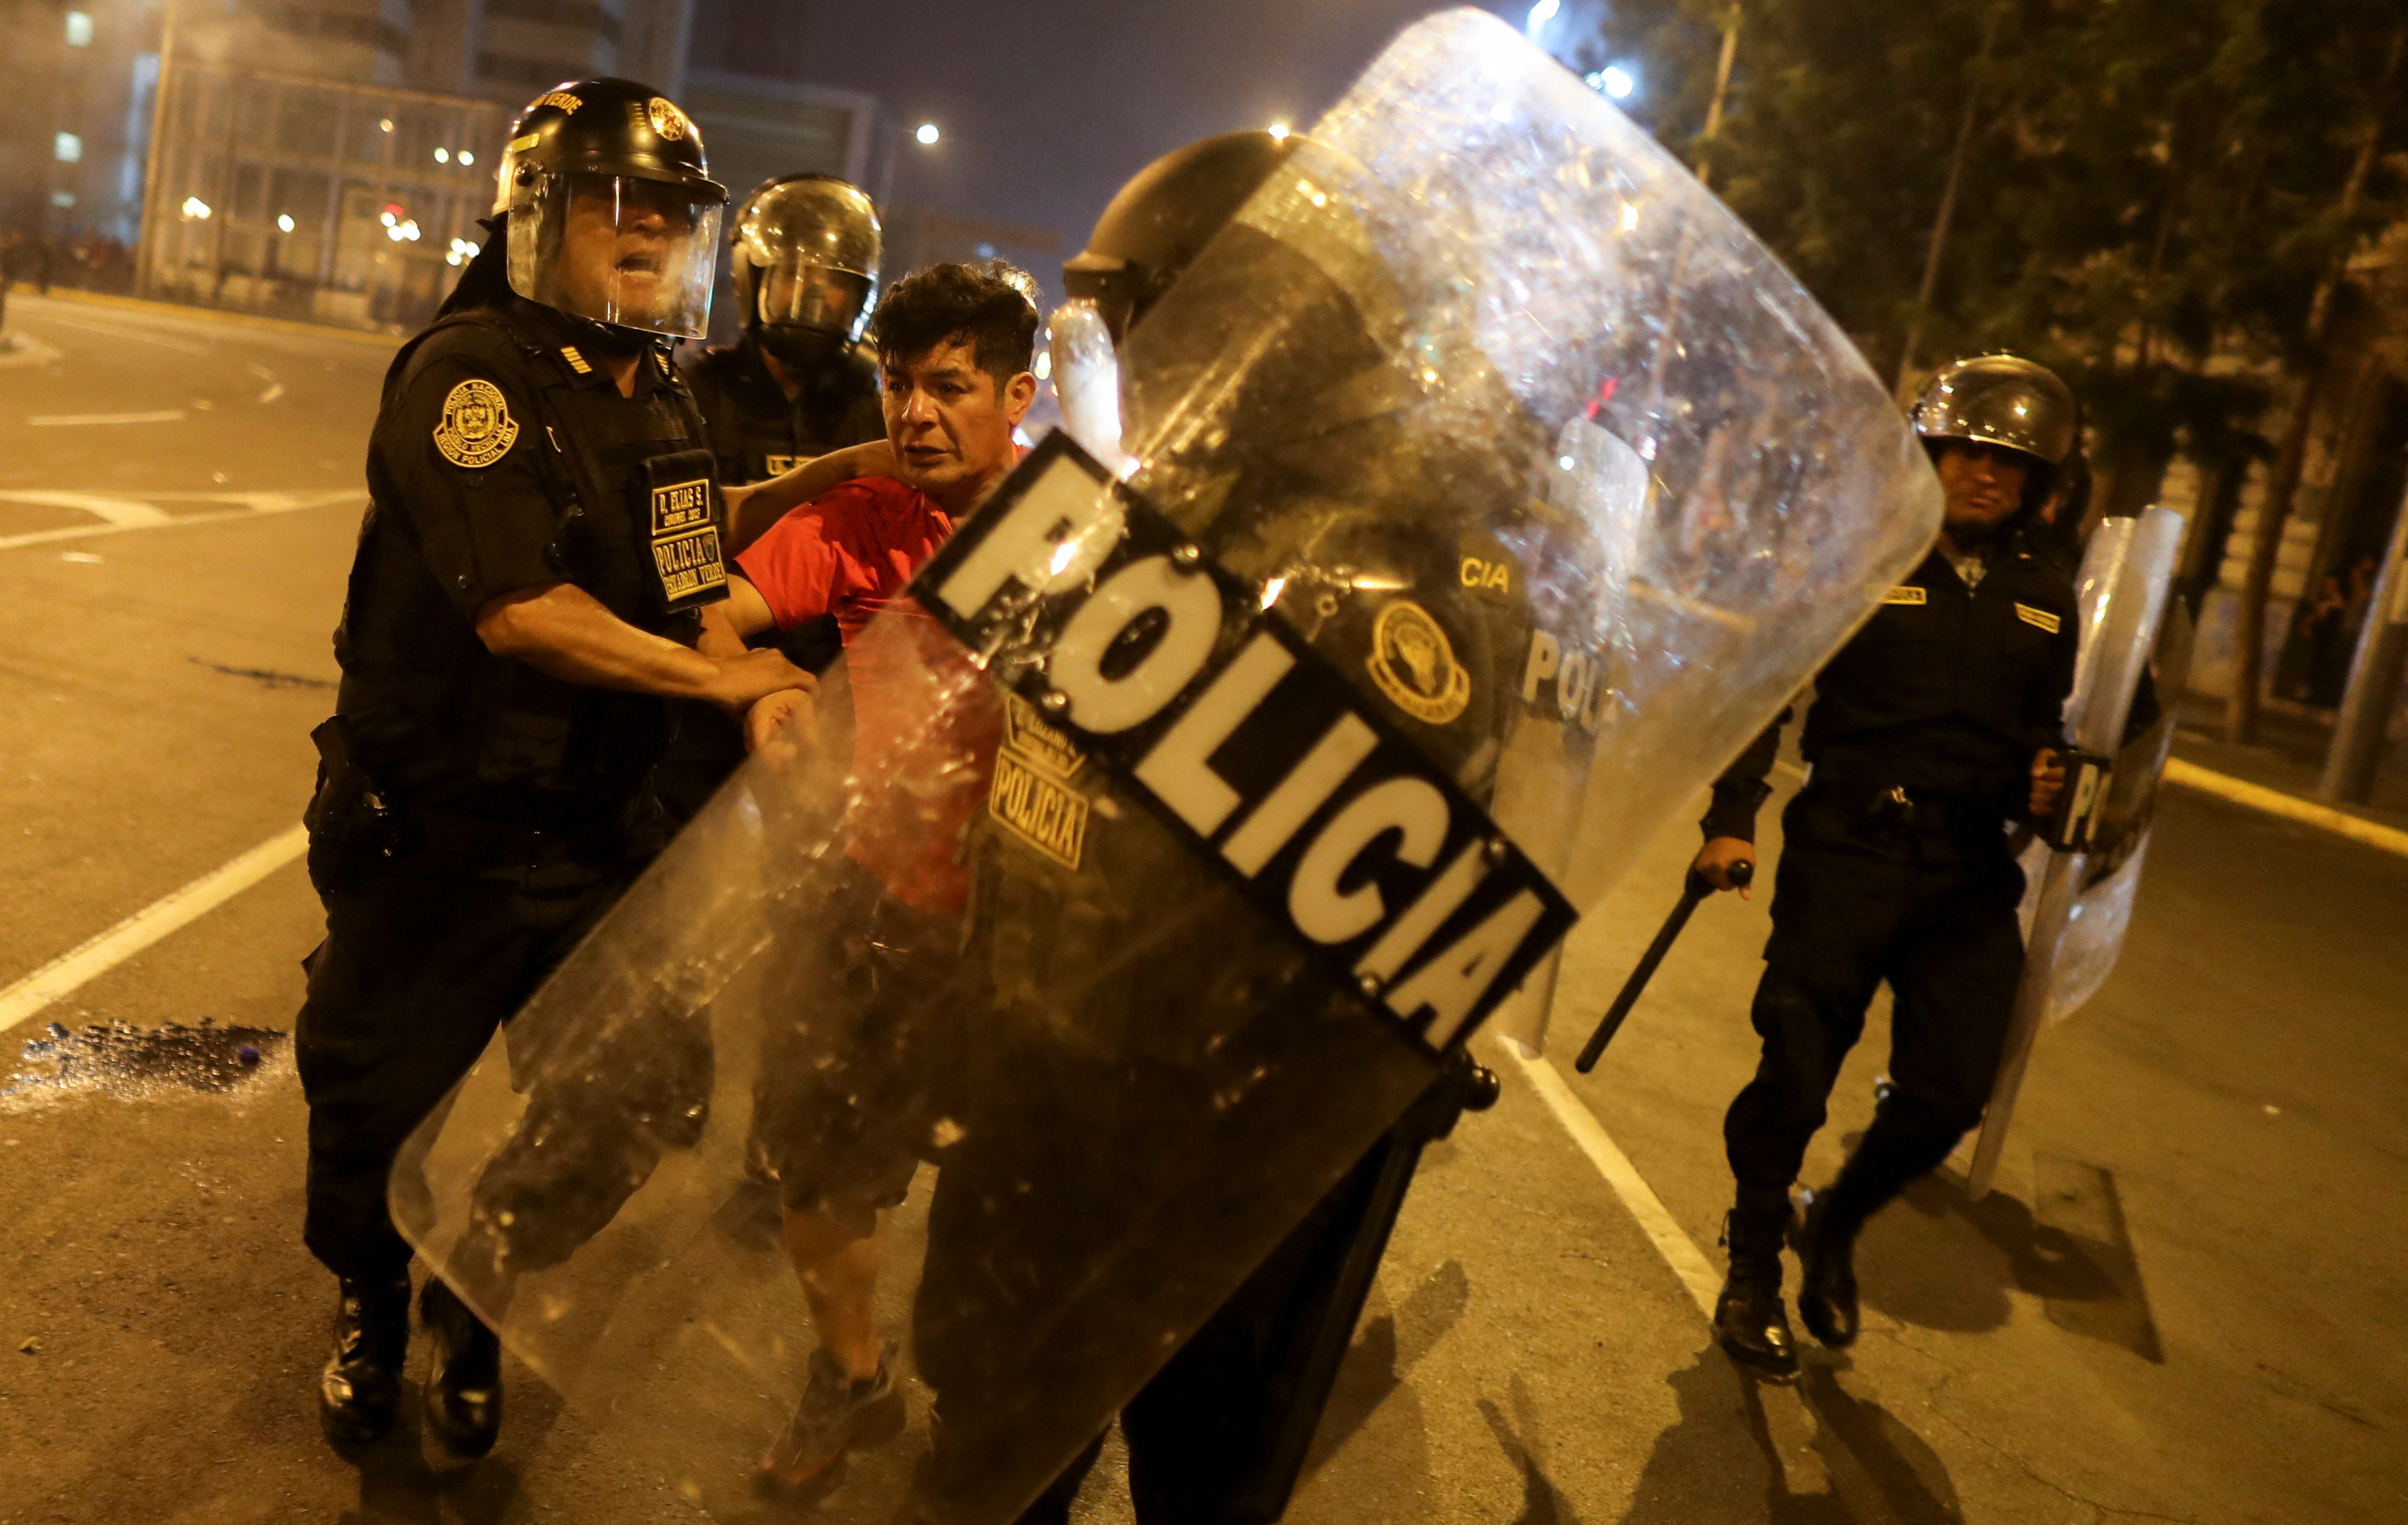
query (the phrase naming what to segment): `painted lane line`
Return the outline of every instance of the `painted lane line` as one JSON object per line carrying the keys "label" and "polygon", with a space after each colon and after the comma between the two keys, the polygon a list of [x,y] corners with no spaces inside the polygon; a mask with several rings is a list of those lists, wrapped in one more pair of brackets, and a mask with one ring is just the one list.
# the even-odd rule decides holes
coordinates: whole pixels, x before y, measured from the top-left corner
{"label": "painted lane line", "polygon": [[2177,758],[2168,758],[2163,780],[2214,795],[2228,801],[2322,828],[2392,854],[2408,856],[2408,832],[2380,825],[2333,808],[2304,800],[2281,791],[2246,782]]}
{"label": "painted lane line", "polygon": [[90,513],[113,525],[127,527],[156,525],[172,522],[172,517],[150,503],[126,496],[74,492],[10,490],[0,492],[0,499],[39,506],[67,508]]}
{"label": "painted lane line", "polygon": [[[366,495],[357,489],[333,493],[302,495],[250,495],[251,505],[213,511],[163,516],[159,522],[148,524],[103,524],[67,526],[0,538],[0,550],[122,533],[142,528],[171,527],[250,519],[340,504],[352,505],[364,504]],[[0,491],[0,500],[12,500],[22,496]],[[193,495],[154,495],[165,501]]]}
{"label": "painted lane line", "polygon": [[130,424],[183,421],[188,416],[184,409],[153,411],[108,414],[37,415],[28,417],[25,422],[30,426],[66,426]]}
{"label": "painted lane line", "polygon": [[107,338],[149,344],[196,356],[207,357],[212,353],[206,340],[197,344],[169,338],[154,332],[108,324],[97,324],[85,319],[51,314],[45,314],[45,322]]}
{"label": "painted lane line", "polygon": [[301,856],[307,849],[307,829],[297,824],[154,903],[0,991],[0,1031],[32,1016],[95,977],[182,928]]}
{"label": "painted lane line", "polygon": [[1554,1115],[1619,1198],[1680,1280],[1703,1316],[1711,1320],[1723,1279],[1701,1250],[1685,1233],[1618,1146],[1545,1057],[1532,1055],[1510,1037],[1503,1044]]}

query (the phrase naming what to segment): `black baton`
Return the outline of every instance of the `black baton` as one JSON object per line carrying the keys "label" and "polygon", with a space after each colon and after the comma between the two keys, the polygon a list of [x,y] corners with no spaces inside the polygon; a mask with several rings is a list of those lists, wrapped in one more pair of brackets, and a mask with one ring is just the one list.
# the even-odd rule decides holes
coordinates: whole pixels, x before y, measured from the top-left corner
{"label": "black baton", "polygon": [[[1716,890],[1711,883],[1693,870],[1687,877],[1681,899],[1630,975],[1575,1062],[1577,1072],[1588,1073],[1627,1018],[1634,1004],[1698,904]],[[1743,861],[1731,865],[1727,872],[1734,887],[1745,886],[1752,882],[1753,864]]]}

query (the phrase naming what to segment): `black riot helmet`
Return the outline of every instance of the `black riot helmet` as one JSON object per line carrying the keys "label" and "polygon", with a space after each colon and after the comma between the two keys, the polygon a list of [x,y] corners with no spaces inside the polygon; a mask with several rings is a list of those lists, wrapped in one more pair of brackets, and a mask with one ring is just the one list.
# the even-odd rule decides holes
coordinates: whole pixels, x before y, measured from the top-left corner
{"label": "black riot helmet", "polygon": [[1254,130],[1205,138],[1162,156],[1132,178],[1113,197],[1092,232],[1086,249],[1063,266],[1068,296],[1095,300],[1116,341],[1158,299],[1194,257],[1288,157],[1300,138]]}
{"label": "black riot helmet", "polygon": [[534,101],[515,122],[498,172],[495,212],[509,217],[509,283],[519,295],[579,317],[616,326],[681,338],[699,337],[707,326],[721,216],[727,199],[724,188],[710,179],[699,129],[674,102],[645,85],[623,79],[599,79],[557,86]]}
{"label": "black riot helmet", "polygon": [[2035,512],[2051,495],[2057,471],[2075,451],[2080,430],[2079,407],[2070,388],[2053,370],[2004,352],[1956,360],[1938,370],[1924,385],[1911,415],[1915,433],[1934,451],[1950,439],[2008,448],[2029,458],[2021,516]]}
{"label": "black riot helmet", "polygon": [[807,174],[775,178],[752,191],[738,211],[730,235],[733,286],[747,326],[780,362],[805,372],[817,370],[858,338],[874,295],[882,252],[881,224],[871,198],[857,187],[833,175]]}

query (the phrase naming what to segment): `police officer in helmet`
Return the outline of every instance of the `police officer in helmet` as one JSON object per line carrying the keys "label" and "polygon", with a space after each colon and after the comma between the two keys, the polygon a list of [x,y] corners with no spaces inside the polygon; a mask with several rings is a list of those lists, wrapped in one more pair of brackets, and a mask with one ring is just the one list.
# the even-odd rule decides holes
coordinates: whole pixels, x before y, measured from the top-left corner
{"label": "police officer in helmet", "polygon": [[[810,679],[776,652],[698,652],[699,607],[724,595],[719,508],[702,418],[667,361],[667,341],[704,330],[724,191],[710,180],[696,128],[674,103],[643,85],[608,78],[553,88],[519,117],[501,163],[493,234],[430,328],[404,346],[389,372],[369,453],[369,498],[336,647],[343,673],[336,716],[319,729],[320,784],[308,812],[311,876],[326,908],[327,938],[312,955],[295,1048],[310,1114],[306,1243],[339,1280],[334,1349],[318,1384],[322,1430],[341,1446],[372,1442],[394,1421],[408,1334],[410,1250],[386,1213],[388,1178],[423,1189],[396,1151],[551,970],[665,842],[651,774],[669,739],[673,700],[710,700],[732,711]],[[441,1281],[429,1279],[421,1308],[434,1351],[426,1388],[429,1428],[454,1452],[478,1456],[492,1447],[502,1410],[496,1340]]]}
{"label": "police officer in helmet", "polygon": [[[1934,549],[1819,674],[1800,744],[1812,776],[1785,811],[1770,941],[1751,1017],[1764,1045],[1757,1073],[1728,1110],[1725,1140],[1738,1191],[1727,1231],[1730,1269],[1715,1312],[1717,1337],[1733,1358],[1779,1373],[1796,1369],[1796,1356],[1781,1292],[1784,1235],[1800,1258],[1799,1314],[1821,1344],[1845,1347],[1858,1331],[1853,1243],[1868,1217],[1941,1161],[1983,1115],[2003,1044],[2024,955],[2017,913],[2025,880],[2010,850],[2009,825],[2045,818],[2062,792],[2062,712],[2072,683],[2077,640],[2075,594],[2062,559],[2036,552],[2028,538],[2078,439],[2074,398],[2054,372],[2002,353],[1956,361],[1925,385],[1913,417],[1944,489],[1944,521]],[[1893,989],[1891,1079],[1870,1127],[1835,1182],[1794,1213],[1789,1194],[1843,1057],[1858,1037],[1876,985]],[[1777,721],[1715,784],[1696,871],[1727,890],[1734,864],[1754,862],[1753,830],[1783,721]]]}
{"label": "police officer in helmet", "polygon": [[[736,344],[706,348],[684,367],[684,378],[701,410],[722,484],[745,486],[783,475],[805,462],[845,447],[884,439],[875,357],[859,337],[876,288],[882,255],[881,225],[868,194],[835,176],[805,174],[779,177],[756,188],[738,209],[729,236],[734,295],[745,325]],[[679,737],[656,781],[664,804],[680,824],[692,817],[745,755],[740,727],[711,706],[682,707]],[[781,636],[777,647],[808,671],[822,671],[841,648],[834,619],[822,619]],[[732,550],[742,550],[743,538],[731,524]]]}
{"label": "police officer in helmet", "polygon": [[[1097,305],[1110,329],[1174,398],[1186,369],[1220,355],[1217,332],[1150,332],[1146,314],[1175,282],[1198,304],[1286,301],[1293,344],[1245,378],[1226,440],[1147,463],[1157,482],[1188,472],[1226,480],[1211,524],[1182,523],[1224,568],[1264,585],[1272,606],[1479,799],[1489,798],[1498,746],[1526,716],[1515,701],[1550,552],[1572,565],[1571,526],[1535,522],[1517,476],[1506,483],[1484,454],[1413,439],[1397,421],[1412,385],[1370,336],[1367,294],[1341,291],[1295,251],[1232,219],[1297,149],[1297,139],[1251,132],[1207,139],[1157,160],[1115,195],[1083,251],[1065,266],[1065,289]],[[1113,786],[1091,769],[1069,775],[1093,804],[1076,847],[1034,845],[1045,833],[1011,830],[1013,798],[998,788],[978,845],[982,928],[974,935],[997,987],[993,1029],[1066,1035],[1040,1068],[1057,1084],[1117,1087],[1139,1118],[1150,1069],[1182,1067],[1181,1034],[1217,1002],[1285,1001],[1299,1021],[1330,1000],[1275,941],[1164,935],[1171,908],[1201,906],[1211,869],[1154,852],[1135,810],[1104,798]],[[1274,1520],[1283,1511],[1422,1146],[1493,1097],[1494,1078],[1466,1064],[1437,1073],[1422,1102],[1339,1182],[1121,1414],[1138,1518],[1153,1525]],[[1032,1357],[980,1322],[978,1341],[948,1333],[956,1302],[994,1318],[983,1289],[996,1266],[1064,1255],[1062,1227],[1021,1207],[1024,1176],[1049,1169],[1041,1105],[1025,1148],[994,1123],[941,1172],[916,1324],[922,1372],[938,1392],[938,1479],[980,1459],[948,1455],[947,1416],[1007,1403]],[[1460,568],[1478,516],[1469,502],[1494,507],[1494,524],[1534,554],[1485,588],[1467,584]],[[1062,1520],[1095,1454],[1092,1446],[1021,1516],[1025,1525]],[[1143,1144],[1088,1143],[1099,1175]],[[1140,385],[1130,396],[1140,439],[1152,399]],[[1004,750],[1042,719],[1017,710]],[[1045,1189],[1075,1201],[1068,1165]],[[1397,631],[1421,638],[1409,655],[1391,646]],[[1336,1019],[1373,1021],[1348,1004]]]}

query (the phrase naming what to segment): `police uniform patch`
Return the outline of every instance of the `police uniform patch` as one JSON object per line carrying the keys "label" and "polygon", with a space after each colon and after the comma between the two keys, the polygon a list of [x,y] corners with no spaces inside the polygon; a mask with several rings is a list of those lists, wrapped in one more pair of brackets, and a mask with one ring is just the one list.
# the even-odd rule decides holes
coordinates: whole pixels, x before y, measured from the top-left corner
{"label": "police uniform patch", "polygon": [[561,353],[563,357],[576,373],[580,375],[592,374],[593,367],[575,345],[562,346]]}
{"label": "police uniform patch", "polygon": [[1917,585],[1899,585],[1892,588],[1883,598],[1884,605],[1916,606],[1925,606],[1928,600],[1927,589]]}
{"label": "police uniform patch", "polygon": [[1470,697],[1470,675],[1456,660],[1444,630],[1426,610],[1412,601],[1400,600],[1383,608],[1373,626],[1373,649],[1365,665],[1383,694],[1408,714],[1428,725],[1445,725],[1462,714]]}
{"label": "police uniform patch", "polygon": [[2026,623],[2053,635],[2058,633],[2061,627],[2060,616],[2022,603],[2017,601],[2014,606],[2017,616]]}
{"label": "police uniform patch", "polygon": [[647,103],[646,114],[652,130],[662,138],[673,141],[684,138],[692,129],[688,118],[674,103],[664,97],[654,96]]}
{"label": "police uniform patch", "polygon": [[476,468],[494,465],[509,452],[519,435],[519,424],[511,418],[500,388],[484,380],[468,380],[456,384],[445,398],[441,419],[432,434],[437,450],[454,466]]}
{"label": "police uniform patch", "polygon": [[1076,872],[1082,858],[1091,803],[1068,783],[1084,765],[1085,757],[1061,732],[1044,723],[1025,699],[1005,693],[1005,736],[997,751],[989,803],[990,814],[1014,835],[1067,869]]}
{"label": "police uniform patch", "polygon": [[649,463],[652,549],[665,605],[674,612],[724,597],[726,576],[707,453],[686,452]]}

